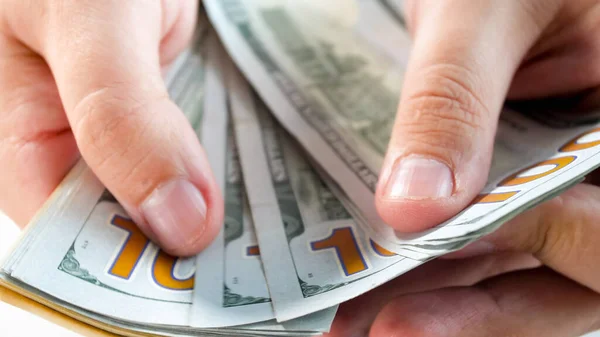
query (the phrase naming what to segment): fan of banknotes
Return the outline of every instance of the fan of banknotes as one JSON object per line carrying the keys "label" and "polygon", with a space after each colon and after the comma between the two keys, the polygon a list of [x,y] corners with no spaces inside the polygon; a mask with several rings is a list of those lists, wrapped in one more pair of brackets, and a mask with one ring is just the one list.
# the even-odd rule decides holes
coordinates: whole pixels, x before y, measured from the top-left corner
{"label": "fan of banknotes", "polygon": [[519,213],[581,181],[584,176],[600,164],[600,129],[597,121],[561,123],[556,115],[550,124],[506,108],[500,120],[488,184],[475,201],[455,217],[427,231],[409,235],[396,233],[379,218],[373,204],[375,185],[391,131],[410,45],[397,0],[357,0],[359,18],[353,21],[341,20],[338,9],[326,7],[327,1],[244,0],[205,0],[194,41],[165,78],[173,100],[183,110],[204,146],[225,198],[225,224],[215,242],[199,255],[187,259],[168,256],[146,238],[83,161],[77,164],[31,223],[6,261],[0,265],[0,284],[73,317],[106,330],[129,336],[310,336],[328,332],[339,304],[362,294],[434,258],[456,250],[490,232]]}

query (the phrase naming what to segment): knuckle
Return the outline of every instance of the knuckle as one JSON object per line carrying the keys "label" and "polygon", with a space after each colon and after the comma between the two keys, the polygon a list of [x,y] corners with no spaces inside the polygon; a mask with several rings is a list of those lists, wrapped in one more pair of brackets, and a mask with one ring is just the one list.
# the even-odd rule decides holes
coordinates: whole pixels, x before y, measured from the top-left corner
{"label": "knuckle", "polygon": [[410,135],[410,140],[405,143],[407,148],[410,148],[412,152],[416,153],[429,154],[439,158],[449,158],[456,159],[451,161],[459,161],[464,154],[472,151],[473,146],[470,141],[470,137],[465,136],[465,133],[461,132],[459,127],[440,127],[440,124],[431,126],[422,124],[427,122],[425,121],[418,124],[411,125],[406,129]]}
{"label": "knuckle", "polygon": [[[578,215],[566,217],[556,217],[542,216],[536,226],[526,244],[526,249],[543,261],[552,260],[559,256],[561,260],[569,260],[575,257],[579,248],[585,246],[586,222],[584,212]],[[548,206],[554,209],[567,209],[575,207],[569,204],[582,202],[579,199],[571,197],[567,194],[556,197],[550,201]]]}
{"label": "knuckle", "polygon": [[472,139],[486,131],[488,127],[487,123],[490,119],[490,111],[477,93],[477,82],[469,72],[455,66],[443,65],[426,71],[422,79],[424,83],[423,88],[404,99],[399,120],[402,129],[410,138],[406,140],[408,144],[419,147],[423,147],[429,151],[440,152],[441,157],[448,157],[444,153],[450,152],[451,157],[472,149],[473,145]]}
{"label": "knuckle", "polygon": [[420,111],[414,119],[403,123],[403,130],[409,138],[405,142],[406,146],[411,148],[416,152],[429,152],[443,158],[448,156],[455,157],[472,150],[473,144],[471,140],[473,134],[479,133],[478,129],[479,127],[455,116],[455,111],[450,113],[446,110],[432,110],[426,109]]}
{"label": "knuckle", "polygon": [[482,79],[477,76],[473,71],[466,67],[449,63],[438,64],[427,67],[421,71],[421,88],[408,97],[406,101],[414,107],[417,111],[422,110],[429,112],[435,110],[439,110],[449,113],[449,117],[453,117],[473,126],[481,125],[481,119],[485,116],[491,115],[489,109],[485,103],[483,95],[485,93]]}
{"label": "knuckle", "polygon": [[125,151],[133,141],[143,126],[143,119],[140,115],[140,109],[136,109],[133,101],[116,93],[111,89],[101,89],[88,95],[77,104],[73,111],[75,118],[73,125],[73,132],[82,151],[96,154],[99,152],[107,152],[103,149],[117,150],[121,149]]}
{"label": "knuckle", "polygon": [[158,130],[153,129],[152,115],[145,111],[147,106],[154,102],[143,103],[117,92],[112,89],[102,89],[87,96],[74,108],[73,113],[76,117],[76,121],[73,125],[73,132],[81,152],[88,162],[105,181],[113,181],[125,182],[134,178],[136,182],[136,190],[129,193],[138,194],[150,189],[156,177],[156,171],[164,169],[152,164],[161,161],[165,155],[165,151],[161,151],[161,144],[148,144],[148,139],[157,138],[153,136]]}

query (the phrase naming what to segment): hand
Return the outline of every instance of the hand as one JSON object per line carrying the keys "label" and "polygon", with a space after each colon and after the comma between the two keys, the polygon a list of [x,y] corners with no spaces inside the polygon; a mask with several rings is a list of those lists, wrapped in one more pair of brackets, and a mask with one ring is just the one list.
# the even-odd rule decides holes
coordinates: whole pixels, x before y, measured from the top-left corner
{"label": "hand", "polygon": [[29,221],[81,155],[103,183],[113,194],[145,233],[160,244],[164,250],[175,255],[191,255],[207,246],[217,234],[223,219],[223,202],[204,153],[193,130],[181,111],[169,100],[161,72],[188,43],[194,31],[198,2],[189,0],[164,1],[118,0],[89,1],[85,0],[46,0],[40,1],[0,0],[0,147],[0,157],[4,163],[0,166],[0,207],[22,227]]}
{"label": "hand", "polygon": [[[393,134],[383,168],[376,201],[380,214],[391,226],[401,231],[420,231],[435,225],[458,213],[480,192],[487,179],[498,117],[505,99],[537,101],[552,97],[576,97],[579,104],[589,107],[600,101],[600,3],[596,0],[516,0],[512,1],[420,0],[407,2],[408,21],[414,38],[414,44]],[[504,225],[499,231],[455,254],[455,258],[496,252],[517,251],[531,253],[548,267],[511,273],[485,280],[471,287],[443,289],[396,297],[380,312],[371,329],[371,336],[576,336],[600,326],[600,271],[597,267],[600,249],[595,240],[600,237],[600,188],[590,184],[582,184]]]}
{"label": "hand", "polygon": [[[537,267],[541,264],[529,254],[521,254],[508,253],[504,254],[493,254],[480,257],[466,258],[460,261],[444,260],[440,259],[432,261],[405,274],[357,298],[342,304],[339,308],[331,330],[327,337],[359,337],[368,336],[371,326],[381,310],[385,307],[391,299],[436,289],[464,286],[469,286],[491,277],[512,271],[525,270]],[[388,335],[381,336],[404,336],[405,330],[390,331]],[[403,310],[410,311],[410,306]]]}

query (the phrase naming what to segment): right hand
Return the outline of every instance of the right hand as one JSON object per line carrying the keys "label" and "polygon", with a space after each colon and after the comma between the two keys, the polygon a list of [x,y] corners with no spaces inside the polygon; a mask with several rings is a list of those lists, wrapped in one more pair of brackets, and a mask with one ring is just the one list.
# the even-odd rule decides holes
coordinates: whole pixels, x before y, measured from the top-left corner
{"label": "right hand", "polygon": [[218,233],[223,221],[223,201],[205,155],[192,128],[181,111],[169,98],[161,72],[188,43],[195,28],[198,2],[194,0],[155,1],[129,0],[42,0],[36,1],[0,0],[0,136],[0,206],[17,224],[24,226],[38,210],[74,164],[81,156],[144,232],[170,254],[181,256],[195,254],[208,245]]}
{"label": "right hand", "polygon": [[[397,230],[411,232],[428,229],[457,214],[480,193],[488,178],[499,114],[506,99],[547,104],[555,108],[558,102],[569,111],[597,107],[600,102],[600,2],[595,0],[407,0],[407,20],[413,34],[414,41],[394,130],[384,164],[377,196],[377,207],[384,220]],[[484,278],[470,286],[436,289],[395,297],[379,312],[370,329],[370,336],[576,336],[600,327],[600,271],[598,267],[600,228],[600,189],[597,170],[589,176],[591,184],[580,184],[549,201],[519,215],[496,231],[453,255],[457,264],[465,263],[464,257],[512,252],[531,254],[546,266],[535,270],[507,273],[491,278]]]}
{"label": "right hand", "polygon": [[541,103],[545,100],[555,107],[559,101],[582,104],[576,108],[573,103],[566,109],[600,106],[600,2],[594,0],[405,0],[406,21],[413,38],[412,48],[393,130],[381,172],[376,198],[376,206],[384,221],[400,232],[419,232],[437,225],[459,213],[480,193],[487,181],[500,112],[506,100]]}

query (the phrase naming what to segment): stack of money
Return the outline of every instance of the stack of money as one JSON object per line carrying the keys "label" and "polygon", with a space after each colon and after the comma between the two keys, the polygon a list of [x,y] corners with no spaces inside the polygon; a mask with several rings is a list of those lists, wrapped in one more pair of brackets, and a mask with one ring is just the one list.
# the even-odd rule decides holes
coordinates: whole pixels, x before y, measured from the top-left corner
{"label": "stack of money", "polygon": [[352,23],[326,2],[270,0],[204,0],[207,18],[201,18],[193,44],[176,62],[166,79],[172,98],[184,112],[204,146],[225,198],[225,225],[214,242],[199,255],[186,259],[169,256],[148,240],[83,161],[76,165],[28,227],[12,253],[0,266],[0,284],[73,317],[106,330],[129,336],[310,336],[328,332],[339,304],[362,294],[434,258],[456,250],[491,232],[513,216],[577,183],[600,163],[600,129],[597,122],[547,125],[532,117],[506,108],[500,120],[488,184],[476,200],[455,217],[421,234],[397,234],[380,219],[374,207],[375,185],[390,136],[410,45],[397,1],[357,0],[359,19]]}

